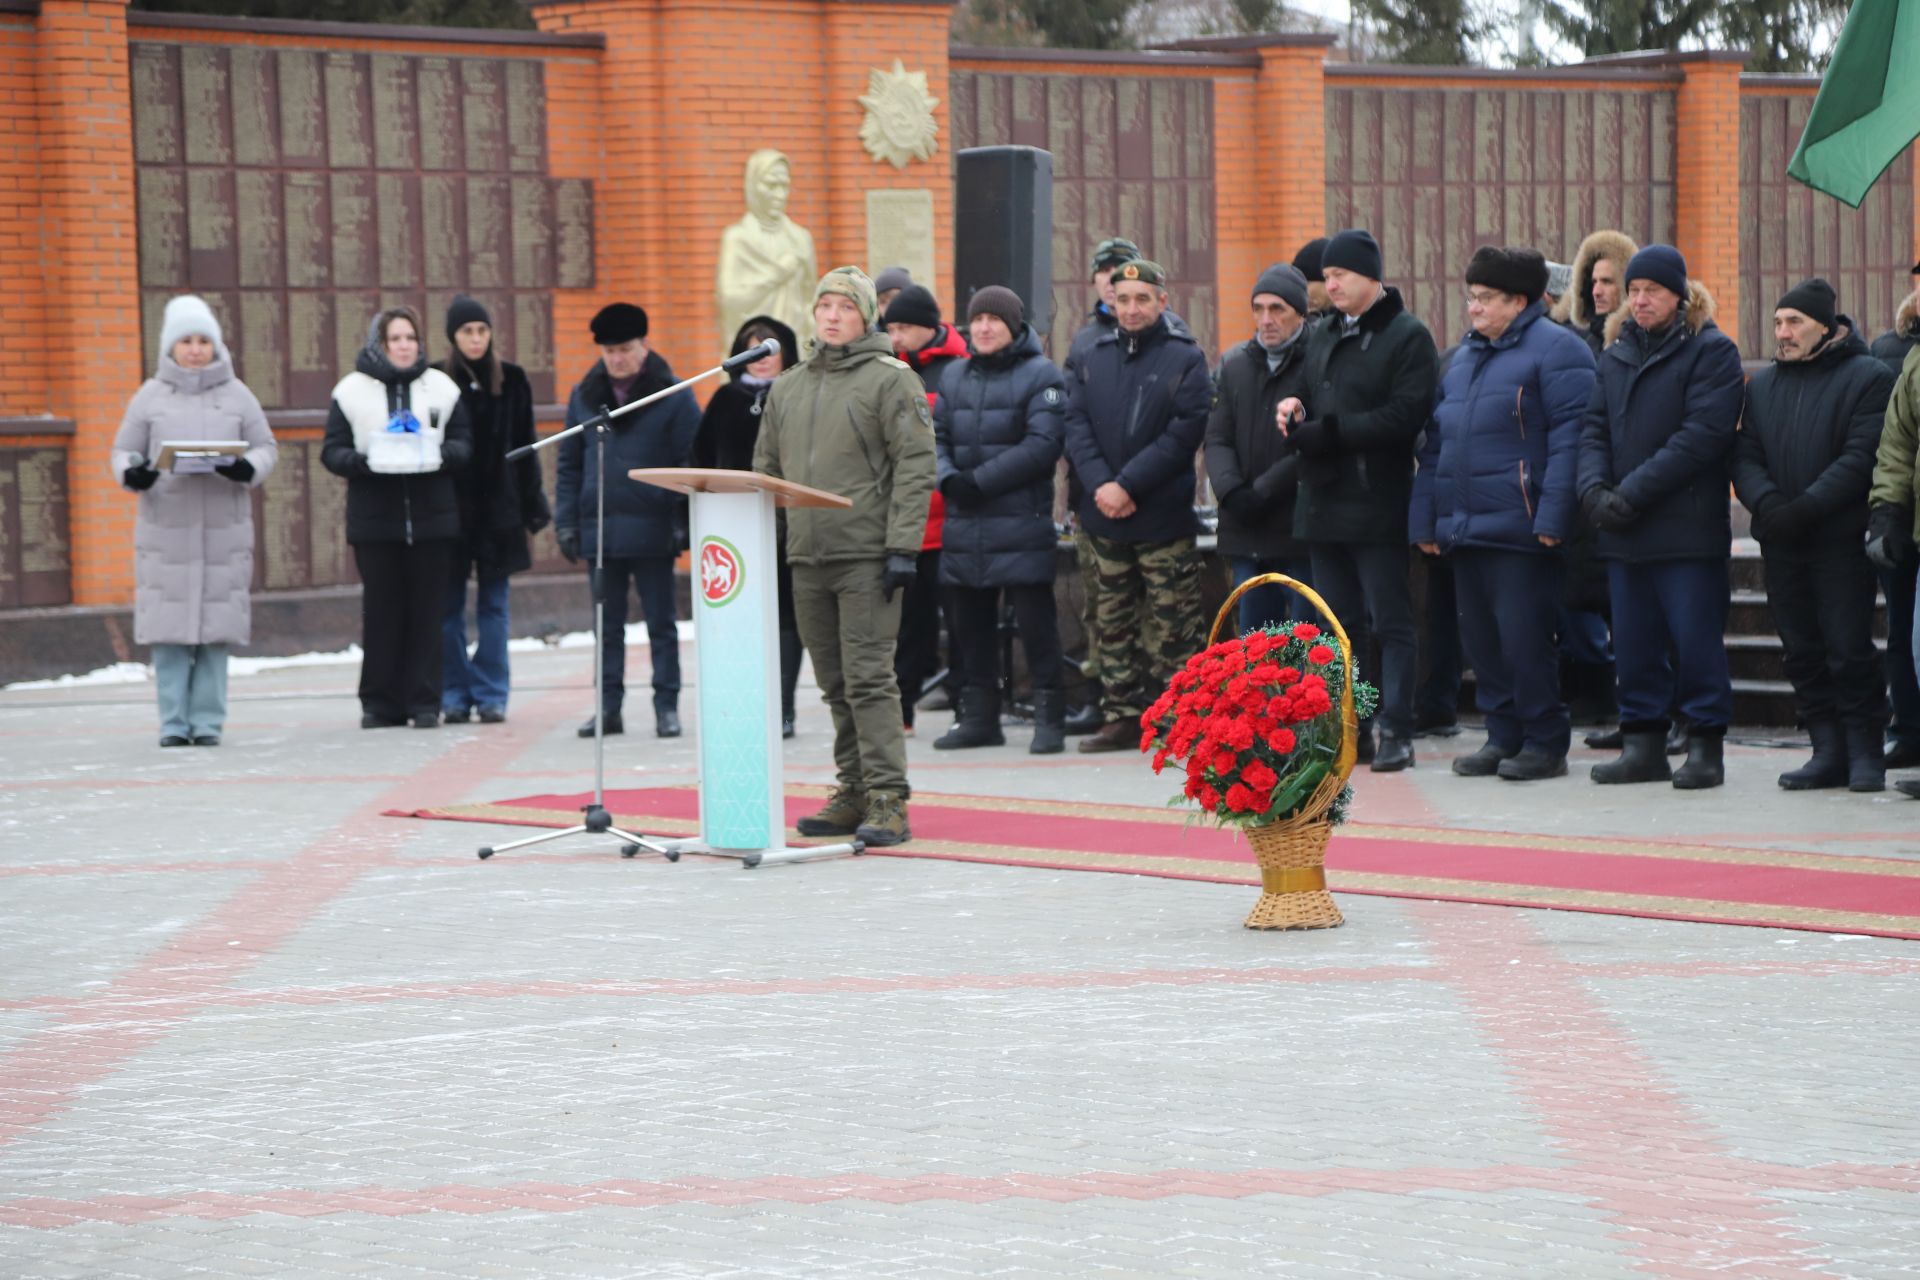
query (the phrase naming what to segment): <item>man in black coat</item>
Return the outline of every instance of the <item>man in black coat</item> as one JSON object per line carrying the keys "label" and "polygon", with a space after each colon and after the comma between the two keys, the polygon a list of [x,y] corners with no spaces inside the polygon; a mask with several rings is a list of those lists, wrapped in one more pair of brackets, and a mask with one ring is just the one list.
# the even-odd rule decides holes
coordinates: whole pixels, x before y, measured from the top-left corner
{"label": "man in black coat", "polygon": [[[1915,605],[1915,575],[1877,570],[1886,601],[1887,629],[1886,668],[1893,718],[1886,743],[1886,768],[1901,769],[1920,765],[1920,678],[1916,677],[1912,640]],[[1897,377],[1909,352],[1920,343],[1920,262],[1915,263],[1910,276],[1911,291],[1900,303],[1892,329],[1873,340],[1872,355],[1884,360]]]}
{"label": "man in black coat", "polygon": [[[1219,510],[1218,549],[1229,561],[1236,586],[1260,574],[1281,573],[1310,584],[1311,566],[1304,548],[1292,535],[1299,459],[1274,426],[1280,400],[1301,395],[1304,387],[1304,333],[1309,300],[1306,277],[1289,263],[1269,267],[1255,283],[1251,300],[1256,335],[1224,356],[1216,374],[1216,396],[1205,434],[1205,462]],[[1238,624],[1241,631],[1312,615],[1296,594],[1275,584],[1250,590],[1240,601]]]}
{"label": "man in black coat", "polygon": [[[1679,789],[1714,787],[1724,782],[1723,742],[1732,713],[1732,693],[1724,637],[1730,594],[1729,460],[1742,404],[1744,375],[1737,348],[1712,322],[1713,300],[1702,286],[1687,279],[1684,257],[1672,246],[1654,244],[1635,253],[1626,270],[1628,307],[1611,319],[1592,398],[1582,423],[1577,485],[1583,509],[1599,532],[1599,554],[1608,563],[1623,745],[1620,759],[1593,768],[1596,783],[1670,781]],[[1676,708],[1689,724],[1687,763],[1671,771],[1664,755],[1670,708]]]}
{"label": "man in black coat", "polygon": [[1780,775],[1779,786],[1791,790],[1847,786],[1856,791],[1884,791],[1885,682],[1872,635],[1876,575],[1865,553],[1867,498],[1893,374],[1869,352],[1848,316],[1837,314],[1834,291],[1824,278],[1804,281],[1782,297],[1774,310],[1775,363],[1751,378],[1733,460],[1734,490],[1753,515],[1752,528],[1761,545],[1768,601],[1784,650],[1784,664],[1815,753],[1807,765]]}
{"label": "man in black coat", "polygon": [[1301,458],[1294,532],[1310,546],[1314,584],[1352,635],[1356,652],[1367,653],[1367,635],[1378,641],[1382,657],[1379,747],[1374,750],[1371,725],[1362,725],[1360,752],[1377,773],[1412,767],[1418,643],[1409,584],[1408,515],[1416,440],[1432,411],[1437,378],[1436,346],[1427,327],[1405,309],[1399,290],[1384,285],[1382,252],[1370,232],[1351,228],[1330,238],[1322,254],[1321,269],[1334,311],[1311,326],[1306,337],[1304,397],[1290,397],[1279,404],[1277,426]]}
{"label": "man in black coat", "polygon": [[1213,394],[1205,357],[1190,335],[1168,324],[1164,272],[1156,263],[1135,259],[1115,273],[1116,329],[1099,340],[1068,380],[1067,449],[1084,489],[1077,512],[1097,565],[1091,588],[1100,643],[1103,727],[1080,743],[1082,752],[1134,750],[1139,742],[1139,717],[1203,638],[1194,510],[1194,457],[1202,438]]}
{"label": "man in black coat", "polygon": [[[682,545],[679,499],[668,491],[626,479],[632,468],[685,466],[702,416],[690,390],[683,390],[648,407],[613,420],[605,442],[606,462],[604,579],[595,584],[590,566],[589,580],[604,600],[601,698],[606,734],[623,733],[625,643],[629,582],[637,589],[650,636],[656,733],[661,738],[679,737],[678,698],[681,686],[673,566]],[[648,321],[643,308],[616,302],[596,313],[590,327],[602,357],[569,395],[567,426],[583,423],[604,408],[618,408],[669,387],[677,380],[666,362],[647,345]],[[594,560],[598,551],[597,506],[599,441],[582,432],[559,445],[554,525],[560,549],[569,562]],[[594,736],[592,718],[578,729],[581,737]]]}

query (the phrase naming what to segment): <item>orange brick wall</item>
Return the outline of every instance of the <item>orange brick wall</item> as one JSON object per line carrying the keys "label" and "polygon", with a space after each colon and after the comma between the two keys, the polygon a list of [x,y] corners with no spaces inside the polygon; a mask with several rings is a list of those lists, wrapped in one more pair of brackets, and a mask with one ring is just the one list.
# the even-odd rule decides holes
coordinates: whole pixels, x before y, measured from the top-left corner
{"label": "orange brick wall", "polygon": [[74,601],[82,605],[129,600],[132,587],[130,544],[134,508],[108,474],[107,455],[126,400],[137,385],[140,345],[130,105],[124,0],[44,0],[38,18],[37,93],[42,223],[46,409],[77,424],[69,455],[70,547]]}
{"label": "orange brick wall", "polygon": [[1712,61],[1684,63],[1685,78],[1678,90],[1675,113],[1676,151],[1676,245],[1687,260],[1689,278],[1700,280],[1715,297],[1715,322],[1737,341],[1740,315],[1740,64]]}
{"label": "orange brick wall", "polygon": [[40,151],[38,132],[39,101],[36,68],[37,37],[32,17],[8,17],[0,22],[0,329],[8,338],[0,347],[0,415],[30,415],[47,411],[45,309],[40,276],[43,244],[39,193]]}
{"label": "orange brick wall", "polygon": [[1267,163],[1259,132],[1259,93],[1254,76],[1216,77],[1214,88],[1215,267],[1218,314],[1213,332],[1221,353],[1245,341],[1250,331],[1246,311],[1240,304],[1261,272],[1273,259],[1273,226],[1265,172]]}

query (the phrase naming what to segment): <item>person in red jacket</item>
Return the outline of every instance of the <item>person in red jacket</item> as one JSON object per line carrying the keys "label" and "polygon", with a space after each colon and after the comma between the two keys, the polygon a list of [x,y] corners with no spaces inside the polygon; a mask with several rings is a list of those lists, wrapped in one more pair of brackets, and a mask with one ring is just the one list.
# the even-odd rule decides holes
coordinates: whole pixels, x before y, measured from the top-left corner
{"label": "person in red jacket", "polygon": [[[913,730],[916,703],[927,690],[927,682],[939,671],[945,600],[939,585],[939,564],[945,513],[942,495],[933,493],[914,584],[908,588],[903,603],[895,661],[905,727]],[[962,332],[941,320],[939,305],[931,290],[911,283],[900,290],[886,307],[882,321],[897,354],[922,380],[932,409],[941,370],[954,360],[967,358],[969,352]],[[948,644],[950,658],[944,685],[952,696],[960,689],[959,648]]]}

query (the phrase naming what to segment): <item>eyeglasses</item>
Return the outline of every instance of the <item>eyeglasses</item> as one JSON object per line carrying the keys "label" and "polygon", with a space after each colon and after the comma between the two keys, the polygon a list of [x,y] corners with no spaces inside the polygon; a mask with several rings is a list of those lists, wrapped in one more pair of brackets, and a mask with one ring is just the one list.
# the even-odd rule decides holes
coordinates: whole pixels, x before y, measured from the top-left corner
{"label": "eyeglasses", "polygon": [[1470,307],[1486,307],[1508,296],[1501,292],[1489,290],[1478,290],[1468,289],[1464,295],[1465,300]]}

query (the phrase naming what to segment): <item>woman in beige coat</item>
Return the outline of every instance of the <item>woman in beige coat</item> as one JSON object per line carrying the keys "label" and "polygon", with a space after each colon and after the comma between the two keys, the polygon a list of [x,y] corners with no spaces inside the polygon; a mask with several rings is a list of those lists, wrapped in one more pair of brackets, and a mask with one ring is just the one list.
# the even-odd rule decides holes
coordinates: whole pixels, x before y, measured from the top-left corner
{"label": "woman in beige coat", "polygon": [[[156,374],[133,397],[113,445],[110,465],[123,487],[140,494],[135,533],[135,640],[151,646],[161,721],[161,747],[218,746],[225,721],[229,646],[249,642],[254,537],[250,492],[271,472],[278,451],[259,401],[237,378],[217,320],[200,297],[172,298],[164,312]],[[159,472],[154,462],[168,441],[241,441],[246,450],[203,473]]]}

